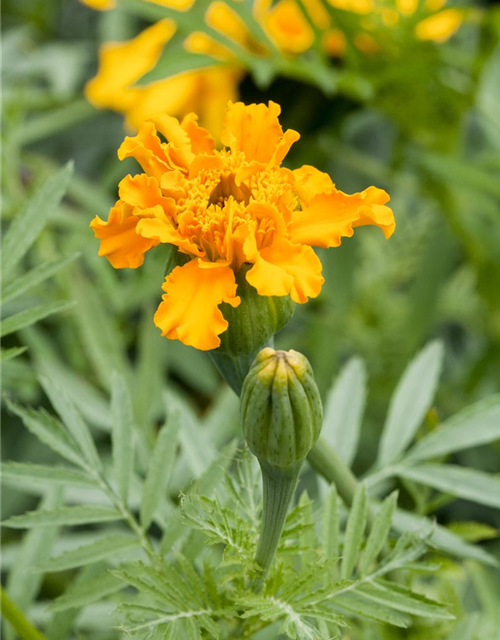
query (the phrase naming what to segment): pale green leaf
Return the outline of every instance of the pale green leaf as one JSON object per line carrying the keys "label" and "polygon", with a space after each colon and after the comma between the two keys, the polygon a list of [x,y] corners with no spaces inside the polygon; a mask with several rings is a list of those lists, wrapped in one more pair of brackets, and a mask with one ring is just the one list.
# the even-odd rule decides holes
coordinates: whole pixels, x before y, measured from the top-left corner
{"label": "pale green leaf", "polygon": [[485,564],[496,567],[500,566],[496,558],[477,545],[473,545],[466,542],[461,538],[444,527],[427,518],[399,509],[394,513],[393,526],[398,532],[405,532],[419,534],[425,533],[429,535],[429,540],[432,545],[446,553],[462,558],[474,559]]}
{"label": "pale green leaf", "polygon": [[341,566],[341,575],[343,579],[349,579],[358,560],[367,519],[367,498],[365,485],[362,482],[357,489],[354,498],[347,522],[345,533],[344,544]]}
{"label": "pale green leaf", "polygon": [[405,587],[383,580],[379,580],[368,584],[364,584],[356,589],[356,593],[360,596],[372,602],[377,605],[381,605],[405,613],[415,616],[439,619],[454,619],[454,616],[441,604],[429,599],[424,596],[411,591]]}
{"label": "pale green leaf", "polygon": [[26,351],[29,347],[23,346],[21,347],[16,347],[5,349],[0,349],[0,362],[3,363],[8,362],[8,361],[17,357]]}
{"label": "pale green leaf", "polygon": [[[50,555],[53,544],[58,534],[57,525],[40,529],[35,529],[26,533],[21,543],[11,570],[7,578],[7,590],[17,605],[27,611],[37,594],[43,579],[43,575],[34,575],[31,570],[34,564],[43,560]],[[62,491],[59,487],[49,490],[40,503],[41,509],[51,510],[57,508],[62,502]],[[6,638],[15,637],[6,633]]]}
{"label": "pale green leaf", "polygon": [[71,301],[69,302],[58,301],[40,305],[24,310],[4,319],[0,323],[0,337],[6,336],[29,326],[49,316],[67,310],[76,304]]}
{"label": "pale green leaf", "polygon": [[417,467],[398,467],[397,474],[400,476],[461,498],[492,507],[500,508],[500,478],[472,469],[454,465],[424,464]]}
{"label": "pale green leaf", "polygon": [[363,361],[358,358],[352,358],[343,368],[328,395],[325,408],[325,412],[322,430],[322,435],[337,452],[347,464],[351,465],[357,450],[361,423],[366,397],[366,371]]}
{"label": "pale green leaf", "polygon": [[57,453],[71,462],[80,466],[86,466],[81,454],[76,450],[76,444],[61,423],[43,410],[35,410],[31,408],[25,408],[12,402],[9,398],[4,399],[9,409],[21,419],[30,432],[34,434],[38,439]]}
{"label": "pale green leaf", "polygon": [[1,473],[2,481],[18,487],[24,482],[46,486],[58,485],[62,486],[93,487],[97,486],[95,481],[83,473],[69,468],[52,465],[42,465],[29,463],[3,462],[1,468]]}
{"label": "pale green leaf", "polygon": [[39,379],[44,390],[61,419],[71,434],[83,455],[91,467],[95,469],[101,469],[101,462],[91,434],[88,427],[80,414],[62,386],[57,382],[51,378],[44,376],[40,376]]}
{"label": "pale green leaf", "polygon": [[123,517],[117,510],[98,506],[68,506],[55,509],[44,509],[28,512],[22,515],[12,517],[0,524],[12,528],[20,528],[43,527],[59,525],[64,526],[86,524],[97,522],[105,522],[118,520]]}
{"label": "pale green leaf", "polygon": [[5,234],[2,243],[2,261],[3,279],[11,271],[27,252],[42,231],[50,216],[58,207],[67,189],[73,173],[73,164],[71,161],[44,183],[23,206],[21,210],[16,216]]}
{"label": "pale green leaf", "polygon": [[336,487],[333,483],[330,487],[324,503],[322,530],[322,546],[325,557],[332,560],[336,560],[339,555],[339,539],[340,535],[339,528],[338,499]]}
{"label": "pale green leaf", "polygon": [[129,535],[109,535],[77,548],[52,557],[42,563],[35,566],[35,571],[50,572],[61,571],[83,566],[104,560],[116,554],[139,546],[139,542],[137,538]]}
{"label": "pale green leaf", "polygon": [[351,593],[343,594],[334,600],[336,608],[340,605],[341,611],[345,610],[363,618],[371,619],[394,626],[402,628],[410,627],[412,620],[408,614],[396,611],[391,608],[382,606],[369,601],[354,592],[349,592]]}
{"label": "pale green leaf", "polygon": [[369,569],[372,562],[374,562],[386,543],[389,532],[391,528],[393,516],[397,505],[398,493],[396,490],[385,500],[377,513],[371,526],[369,535],[360,561],[359,570],[360,575],[366,574]]}
{"label": "pale green leaf", "polygon": [[107,571],[88,580],[71,585],[63,595],[58,597],[50,606],[50,610],[54,612],[63,611],[74,608],[80,608],[94,602],[99,601],[107,596],[122,590],[127,586],[124,582]]}
{"label": "pale green leaf", "polygon": [[79,257],[80,253],[74,253],[68,256],[51,261],[45,262],[33,268],[25,274],[19,277],[14,281],[6,285],[3,290],[1,296],[2,303],[14,299],[34,287],[40,284],[72,261]]}
{"label": "pale green leaf", "polygon": [[466,408],[447,420],[443,424],[420,440],[410,451],[407,459],[416,460],[435,458],[469,448],[489,443],[500,439],[500,395],[495,395],[478,402]]}
{"label": "pale green leaf", "polygon": [[140,513],[140,518],[142,526],[147,529],[153,520],[156,509],[164,498],[176,458],[180,425],[179,420],[173,420],[169,419],[158,434],[150,464],[148,470],[142,493]]}
{"label": "pale green leaf", "polygon": [[412,440],[430,407],[438,381],[442,365],[443,355],[443,347],[440,342],[434,341],[428,345],[410,362],[398,384],[390,403],[388,415],[383,431],[379,449],[378,464],[383,467],[400,457]]}
{"label": "pale green leaf", "polygon": [[112,399],[111,403],[113,419],[112,438],[113,466],[120,496],[126,505],[128,499],[129,487],[134,467],[133,428],[133,409],[126,381],[119,373],[115,371],[112,378]]}
{"label": "pale green leaf", "polygon": [[485,540],[494,539],[500,537],[500,531],[496,528],[484,523],[471,521],[459,521],[457,522],[452,522],[446,527],[454,534],[469,542],[479,542]]}

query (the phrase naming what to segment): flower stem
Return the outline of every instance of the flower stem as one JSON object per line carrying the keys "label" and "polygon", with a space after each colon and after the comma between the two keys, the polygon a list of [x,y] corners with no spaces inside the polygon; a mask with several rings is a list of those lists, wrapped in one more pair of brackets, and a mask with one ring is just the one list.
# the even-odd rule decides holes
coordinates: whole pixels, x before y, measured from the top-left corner
{"label": "flower stem", "polygon": [[0,584],[1,606],[2,617],[12,625],[12,626],[21,640],[47,640],[45,636],[34,627],[27,619],[24,614],[10,598],[2,586]]}
{"label": "flower stem", "polygon": [[308,455],[308,460],[314,470],[326,479],[330,483],[334,483],[340,496],[346,505],[350,507],[352,504],[358,481],[352,472],[342,459],[328,444],[324,439],[320,437]]}
{"label": "flower stem", "polygon": [[255,560],[264,569],[260,580],[264,578],[272,563],[279,543],[286,518],[297,484],[302,462],[296,464],[290,469],[279,469],[259,460],[261,466],[263,481],[263,508],[261,532]]}

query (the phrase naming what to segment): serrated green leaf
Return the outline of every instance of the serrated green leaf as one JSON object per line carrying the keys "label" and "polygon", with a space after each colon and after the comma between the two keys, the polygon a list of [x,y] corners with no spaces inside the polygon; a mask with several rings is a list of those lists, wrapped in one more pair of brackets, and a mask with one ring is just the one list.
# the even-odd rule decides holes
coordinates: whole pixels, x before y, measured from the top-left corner
{"label": "serrated green leaf", "polygon": [[359,438],[360,427],[366,399],[366,371],[363,361],[358,358],[352,358],[343,368],[328,395],[325,407],[325,413],[322,430],[322,435],[347,464],[351,465],[357,450]]}
{"label": "serrated green leaf", "polygon": [[393,526],[399,532],[419,533],[428,532],[430,542],[437,548],[448,554],[463,558],[474,559],[485,564],[496,567],[500,566],[495,557],[480,547],[475,545],[469,544],[446,528],[424,517],[399,509],[397,509],[393,519]]}
{"label": "serrated green leaf", "polygon": [[441,370],[443,357],[443,347],[440,342],[434,341],[428,345],[410,362],[398,384],[390,403],[388,415],[381,438],[378,457],[378,465],[382,467],[387,465],[398,458],[405,450],[412,440],[425,415],[429,408],[433,398]]}
{"label": "serrated green leaf", "polygon": [[340,605],[341,609],[353,613],[362,618],[372,619],[383,623],[402,628],[410,627],[412,620],[410,616],[401,612],[395,611],[394,609],[370,602],[353,592],[336,597],[334,603],[336,608]]}
{"label": "serrated green leaf", "polygon": [[354,498],[347,522],[345,533],[344,544],[341,566],[341,575],[343,579],[348,579],[351,575],[358,560],[367,519],[367,498],[365,485],[362,482],[357,489]]}
{"label": "serrated green leaf", "polygon": [[391,582],[379,580],[368,584],[364,584],[356,589],[356,593],[362,597],[375,603],[401,612],[410,614],[414,616],[434,618],[435,619],[454,619],[454,616],[440,603],[429,599],[422,595],[412,591],[404,587]]}
{"label": "serrated green leaf", "polygon": [[20,212],[15,217],[4,236],[2,243],[2,261],[3,279],[13,269],[26,253],[42,231],[50,216],[58,207],[67,189],[73,173],[73,164],[71,161],[44,183],[24,205]]}
{"label": "serrated green leaf", "polygon": [[112,378],[112,398],[111,402],[113,419],[112,440],[113,464],[114,472],[120,496],[127,505],[130,481],[133,473],[134,463],[133,432],[133,409],[127,385],[123,377],[115,371]]}
{"label": "serrated green leaf", "polygon": [[0,321],[0,338],[25,328],[49,316],[66,310],[74,306],[76,302],[58,301],[36,306],[22,311]]}
{"label": "serrated green leaf", "polygon": [[24,346],[20,347],[15,347],[7,349],[0,349],[0,363],[4,363],[17,357],[26,351],[29,347]]}
{"label": "serrated green leaf", "polygon": [[489,443],[500,439],[500,395],[495,395],[478,402],[466,408],[447,420],[435,430],[423,438],[411,449],[406,459],[410,460],[421,460],[438,457],[473,447]]}
{"label": "serrated green leaf", "polygon": [[[7,578],[7,588],[9,593],[19,607],[27,610],[35,598],[42,582],[43,575],[32,575],[31,570],[34,563],[42,560],[50,554],[54,542],[57,537],[58,531],[57,526],[47,528],[35,529],[26,533],[17,552],[13,566]],[[40,508],[50,510],[56,508],[61,504],[63,492],[60,487],[49,490],[41,502]],[[7,631],[6,638],[13,637]]]}
{"label": "serrated green leaf", "polygon": [[1,477],[4,482],[14,483],[18,486],[24,482],[39,484],[46,486],[58,485],[63,486],[69,486],[96,487],[96,482],[85,474],[69,468],[52,465],[41,465],[29,463],[3,462],[1,468]]}
{"label": "serrated green leaf", "polygon": [[63,553],[63,554],[49,558],[46,562],[34,566],[36,571],[49,572],[62,571],[83,566],[104,560],[113,555],[139,546],[139,542],[137,538],[129,535],[109,535],[98,539],[90,543]]}
{"label": "serrated green leaf", "polygon": [[370,566],[383,548],[386,542],[392,523],[397,504],[398,492],[394,491],[389,497],[385,499],[380,509],[377,513],[371,526],[370,531],[365,548],[362,555],[359,567],[359,573],[361,576],[366,574]]}
{"label": "serrated green leaf", "polygon": [[97,522],[107,522],[121,519],[122,515],[116,510],[108,508],[96,506],[68,506],[55,509],[44,510],[44,509],[29,512],[23,515],[15,516],[0,524],[10,528],[25,528],[55,526],[57,525],[64,526],[86,524]]}
{"label": "serrated green leaf", "polygon": [[153,520],[155,512],[161,501],[164,498],[174,465],[176,457],[180,424],[178,420],[173,420],[169,419],[158,434],[150,464],[148,470],[142,493],[140,513],[140,518],[142,526],[147,529]]}
{"label": "serrated green leaf", "polygon": [[68,264],[80,256],[79,252],[53,261],[48,261],[36,266],[26,273],[4,287],[1,296],[2,303],[14,299],[24,293],[28,290],[40,284]]}
{"label": "serrated green leaf", "polygon": [[25,408],[12,402],[9,398],[4,399],[9,409],[21,419],[30,432],[34,434],[39,440],[61,456],[79,466],[86,466],[81,454],[77,451],[76,444],[61,423],[52,416],[41,410],[36,410],[29,408]]}
{"label": "serrated green leaf", "polygon": [[64,611],[74,608],[80,608],[94,602],[99,601],[104,598],[125,589],[127,585],[121,580],[107,571],[90,579],[71,585],[63,595],[58,597],[50,606],[50,611],[55,612]]}
{"label": "serrated green leaf", "polygon": [[340,536],[338,506],[338,499],[336,487],[332,484],[324,501],[322,531],[322,546],[325,557],[331,560],[336,560],[339,555],[339,540]]}
{"label": "serrated green leaf", "polygon": [[461,498],[492,507],[500,508],[500,479],[480,471],[454,465],[424,464],[417,467],[398,467],[397,474],[400,476]]}
{"label": "serrated green leaf", "polygon": [[52,405],[57,412],[84,456],[91,468],[99,470],[102,465],[90,431],[87,425],[62,386],[51,378],[41,375],[39,378],[41,384]]}

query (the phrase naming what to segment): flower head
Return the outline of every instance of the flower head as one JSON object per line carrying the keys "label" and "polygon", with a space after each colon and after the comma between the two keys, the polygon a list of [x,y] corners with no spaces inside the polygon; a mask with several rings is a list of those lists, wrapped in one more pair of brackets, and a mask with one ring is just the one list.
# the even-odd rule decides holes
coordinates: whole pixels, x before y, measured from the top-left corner
{"label": "flower head", "polygon": [[218,151],[210,133],[198,125],[196,116],[190,113],[181,122],[165,114],[142,124],[137,135],[125,139],[118,152],[120,160],[133,156],[143,168],[143,174],[124,177],[119,186],[119,200],[111,210],[107,222],[96,217],[91,224],[95,234],[101,241],[100,252],[115,268],[140,267],[147,251],[161,243],[175,245],[188,261],[165,277],[163,299],[155,316],[155,322],[165,336],[203,350],[216,349],[228,324],[219,307],[224,302],[236,308],[240,303],[235,276],[245,264],[246,280],[262,296],[290,296],[297,304],[319,295],[323,281],[321,262],[311,247],[339,247],[342,237],[351,237],[356,226],[372,224],[380,227],[388,238],[395,229],[394,214],[386,205],[390,196],[384,191],[371,186],[360,194],[348,195],[337,189],[328,175],[308,165],[294,171],[280,166],[292,144],[300,138],[294,130],[283,131],[278,119],[280,108],[276,103],[244,105],[230,102],[226,111],[221,139],[225,147]]}

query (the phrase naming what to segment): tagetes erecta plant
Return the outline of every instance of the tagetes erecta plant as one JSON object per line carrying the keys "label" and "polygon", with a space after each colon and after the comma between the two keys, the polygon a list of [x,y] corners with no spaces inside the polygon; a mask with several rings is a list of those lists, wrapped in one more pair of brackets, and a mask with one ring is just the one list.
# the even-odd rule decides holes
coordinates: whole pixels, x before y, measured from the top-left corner
{"label": "tagetes erecta plant", "polygon": [[283,131],[278,119],[280,108],[276,103],[245,105],[239,102],[227,106],[222,134],[223,149],[218,150],[211,134],[197,124],[197,116],[191,113],[180,122],[171,116],[164,115],[143,123],[136,136],[126,137],[118,152],[119,159],[136,158],[144,173],[124,177],[119,186],[119,200],[111,210],[107,222],[97,216],[90,224],[100,242],[99,255],[105,256],[115,268],[136,268],[143,264],[145,253],[160,244],[174,245],[189,259],[186,264],[177,267],[165,278],[163,299],[153,319],[164,335],[201,350],[216,349],[228,324],[218,306],[224,302],[236,308],[240,303],[235,276],[243,265],[251,265],[245,277],[261,296],[289,296],[299,304],[319,295],[323,283],[321,262],[311,247],[337,247],[343,237],[350,237],[359,225],[377,225],[388,239],[395,229],[393,212],[386,204],[390,198],[385,191],[372,186],[360,193],[348,195],[337,189],[328,175],[306,165],[294,171],[280,166],[291,146],[301,136],[293,130]]}

